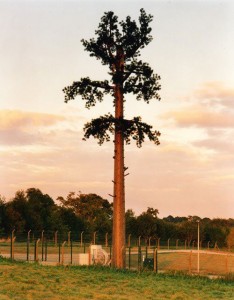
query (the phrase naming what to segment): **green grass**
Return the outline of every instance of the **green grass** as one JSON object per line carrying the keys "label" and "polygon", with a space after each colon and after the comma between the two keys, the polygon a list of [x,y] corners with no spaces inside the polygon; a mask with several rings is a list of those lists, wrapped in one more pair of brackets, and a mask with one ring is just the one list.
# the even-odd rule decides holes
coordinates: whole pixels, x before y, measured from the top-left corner
{"label": "green grass", "polygon": [[234,299],[233,291],[234,281],[228,280],[211,280],[207,278],[195,277],[191,277],[181,274],[155,274],[151,272],[138,273],[131,271],[117,271],[109,268],[93,267],[77,267],[71,266],[61,267],[56,267],[42,266],[37,264],[14,262],[4,259],[0,259],[0,299],[26,299],[31,299],[35,300],[40,299],[72,299],[161,299],[203,299]]}

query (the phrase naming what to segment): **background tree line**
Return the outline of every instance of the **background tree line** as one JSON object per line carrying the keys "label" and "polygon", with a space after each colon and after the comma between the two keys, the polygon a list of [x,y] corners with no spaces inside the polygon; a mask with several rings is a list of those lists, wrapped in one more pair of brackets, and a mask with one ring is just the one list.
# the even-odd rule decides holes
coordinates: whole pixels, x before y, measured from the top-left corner
{"label": "background tree line", "polygon": [[[44,194],[38,189],[34,188],[30,188],[25,191],[21,190],[16,192],[15,196],[9,201],[0,196],[0,232],[1,236],[8,236],[14,228],[17,233],[25,233],[29,231],[36,232],[42,231],[49,232],[58,231],[65,234],[69,231],[79,233],[83,231],[90,236],[96,231],[100,237],[104,237],[106,233],[112,234],[112,227],[113,205],[107,200],[95,194],[69,193],[66,198],[58,197],[56,203],[48,194]],[[131,234],[131,240],[140,238],[147,243],[150,239],[152,242],[160,238],[161,241],[174,240],[187,241],[188,246],[197,240],[197,221],[200,220],[200,235],[202,242],[206,243],[211,242],[211,248],[216,241],[219,247],[227,246],[233,239],[234,229],[234,219],[222,219],[218,218],[214,219],[205,218],[201,219],[199,216],[177,217],[169,216],[161,219],[158,217],[159,211],[149,207],[137,217],[132,209],[126,210],[126,235]]]}

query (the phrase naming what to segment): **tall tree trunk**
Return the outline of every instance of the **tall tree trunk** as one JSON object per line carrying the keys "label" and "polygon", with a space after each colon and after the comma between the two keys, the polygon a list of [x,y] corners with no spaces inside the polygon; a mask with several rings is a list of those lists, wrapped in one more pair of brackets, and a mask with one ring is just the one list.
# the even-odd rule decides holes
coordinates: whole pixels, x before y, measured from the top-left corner
{"label": "tall tree trunk", "polygon": [[[115,145],[114,156],[114,196],[113,219],[113,234],[112,238],[113,242],[112,262],[112,266],[116,268],[125,268],[125,200],[124,177],[124,146],[123,131],[118,121],[115,126],[115,139],[114,141]],[[116,65],[116,71],[119,76],[119,81],[115,85],[115,116],[116,120],[123,120],[123,95],[122,80],[121,78],[123,74],[123,55],[122,50],[119,54],[118,61]]]}
{"label": "tall tree trunk", "polygon": [[[113,219],[113,244],[112,265],[117,268],[125,268],[125,201],[124,178],[124,148],[123,133],[121,129],[116,124],[115,135],[115,140],[114,163],[114,196]],[[122,118],[123,106],[123,100],[120,93],[117,88],[116,95],[116,119]]]}

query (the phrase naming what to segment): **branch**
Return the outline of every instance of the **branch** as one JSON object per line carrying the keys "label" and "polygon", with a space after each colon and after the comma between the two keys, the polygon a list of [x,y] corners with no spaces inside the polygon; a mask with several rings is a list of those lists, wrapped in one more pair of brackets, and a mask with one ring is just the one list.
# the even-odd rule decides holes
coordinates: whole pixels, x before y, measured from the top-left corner
{"label": "branch", "polygon": [[145,137],[147,136],[149,140],[154,142],[157,145],[161,144],[160,143],[158,137],[161,135],[159,131],[156,131],[152,130],[152,126],[146,123],[141,122],[141,117],[134,117],[133,120],[127,120],[123,119],[122,122],[122,129],[124,137],[124,141],[125,140],[127,144],[130,144],[130,138],[131,138],[136,141],[137,147],[141,147],[143,142],[145,141]]}
{"label": "branch", "polygon": [[108,132],[112,133],[113,134],[115,129],[114,128],[114,117],[110,114],[99,117],[100,118],[94,119],[90,122],[85,124],[84,129],[85,134],[84,135],[84,140],[85,140],[91,136],[99,140],[98,144],[101,145],[105,142],[103,141],[110,141],[110,136]]}
{"label": "branch", "polygon": [[123,36],[121,40],[122,44],[124,47],[125,52],[126,56],[126,60],[130,60],[134,57],[140,56],[139,55],[139,49],[143,48],[147,45],[152,41],[152,37],[150,34],[151,30],[152,30],[149,26],[150,22],[152,22],[153,18],[153,16],[149,14],[148,16],[143,8],[140,11],[140,15],[139,19],[140,27],[137,26],[136,22],[131,20],[129,16],[127,17],[125,22],[123,21],[119,24],[122,26]]}
{"label": "branch", "polygon": [[125,82],[124,87],[124,93],[132,93],[136,95],[136,99],[139,100],[143,99],[145,102],[149,103],[149,99],[155,98],[159,100],[161,99],[159,93],[158,95],[158,91],[161,89],[161,85],[159,83],[160,78],[161,77],[156,74],[152,74],[150,70],[143,70],[142,72],[140,71],[135,71],[131,72],[136,76],[129,76]]}
{"label": "branch", "polygon": [[140,117],[136,117],[132,120],[122,119],[118,119],[114,118],[111,114],[108,114],[96,119],[94,119],[89,123],[85,124],[84,130],[85,132],[84,137],[84,141],[91,136],[99,140],[99,145],[102,145],[106,141],[110,141],[110,134],[114,134],[115,131],[119,131],[122,132],[124,140],[125,140],[126,144],[130,144],[131,138],[136,141],[137,147],[141,147],[144,141],[146,136],[157,145],[160,145],[158,137],[160,136],[160,132],[152,130],[152,126],[142,122]]}
{"label": "branch", "polygon": [[69,100],[74,100],[77,95],[81,95],[83,100],[86,100],[86,108],[90,108],[91,106],[95,106],[95,105],[97,101],[101,102],[103,99],[104,95],[110,93],[113,88],[114,87],[110,86],[108,81],[107,80],[103,81],[91,81],[88,76],[85,78],[81,78],[81,80],[77,82],[73,82],[73,84],[64,88],[63,91],[65,94],[65,100],[66,104]]}
{"label": "branch", "polygon": [[113,52],[115,52],[117,44],[116,41],[121,35],[118,28],[118,17],[113,14],[115,13],[111,12],[106,12],[102,18],[97,31],[96,29],[95,33],[97,37],[95,41],[95,39],[86,40],[82,39],[83,46],[84,46],[86,51],[90,52],[90,56],[95,57],[101,60],[102,64],[111,66],[114,59]]}

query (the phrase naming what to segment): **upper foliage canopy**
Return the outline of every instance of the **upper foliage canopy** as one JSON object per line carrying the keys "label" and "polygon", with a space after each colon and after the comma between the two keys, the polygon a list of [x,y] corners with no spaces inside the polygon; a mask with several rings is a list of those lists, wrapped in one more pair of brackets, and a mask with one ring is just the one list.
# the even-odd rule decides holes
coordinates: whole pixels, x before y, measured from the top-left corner
{"label": "upper foliage canopy", "polygon": [[[118,85],[121,89],[122,94],[134,93],[137,100],[143,100],[148,103],[153,98],[160,100],[158,92],[161,87],[159,83],[160,77],[154,73],[150,66],[146,63],[139,59],[141,49],[148,45],[152,40],[150,24],[153,18],[150,14],[147,15],[144,9],[140,9],[139,24],[127,16],[125,21],[119,22],[117,16],[112,12],[106,12],[102,18],[97,30],[95,32],[96,37],[89,40],[82,40],[85,50],[89,52],[91,57],[96,57],[104,65],[109,66],[109,74],[112,80],[96,81],[92,81],[89,77],[83,78],[64,88],[65,97],[65,101],[74,100],[77,95],[81,95],[82,99],[86,101],[86,107],[89,108],[95,105],[97,101],[101,102],[106,94],[111,94],[114,98],[115,105],[115,87]],[[159,132],[151,130],[151,126],[141,122],[139,117],[134,118],[133,120],[117,119],[110,115],[105,115],[85,125],[85,137],[87,138],[91,135],[99,139],[99,143],[102,144],[104,140],[109,140],[109,135],[106,130],[113,133],[115,128],[123,132],[125,141],[129,144],[131,136],[136,141],[138,146],[141,146],[145,135],[157,144],[159,144],[158,138]]]}

